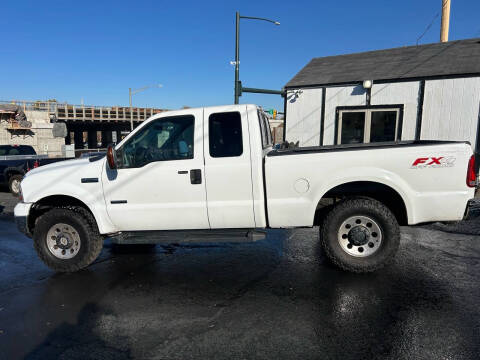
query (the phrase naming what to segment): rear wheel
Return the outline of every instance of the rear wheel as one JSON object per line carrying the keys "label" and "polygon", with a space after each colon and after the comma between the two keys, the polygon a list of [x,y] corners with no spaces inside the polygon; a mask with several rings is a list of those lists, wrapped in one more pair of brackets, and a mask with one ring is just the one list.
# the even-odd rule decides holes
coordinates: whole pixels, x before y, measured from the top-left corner
{"label": "rear wheel", "polygon": [[78,207],[70,208],[55,208],[49,211],[38,218],[35,225],[33,237],[35,250],[44,263],[52,269],[58,272],[71,272],[79,270],[88,266],[97,258],[101,251],[103,246],[103,240],[98,232],[98,228],[92,215],[85,209]]}
{"label": "rear wheel", "polygon": [[398,222],[392,212],[379,201],[368,198],[352,198],[344,201],[335,206],[326,217],[320,231],[322,246],[328,258],[337,266],[345,270],[355,272],[372,272],[384,266],[393,259],[399,245],[400,234]]}
{"label": "rear wheel", "polygon": [[15,174],[17,175],[12,175],[9,179],[9,191],[15,196],[19,196],[20,192],[20,184],[22,180],[23,176],[19,174]]}

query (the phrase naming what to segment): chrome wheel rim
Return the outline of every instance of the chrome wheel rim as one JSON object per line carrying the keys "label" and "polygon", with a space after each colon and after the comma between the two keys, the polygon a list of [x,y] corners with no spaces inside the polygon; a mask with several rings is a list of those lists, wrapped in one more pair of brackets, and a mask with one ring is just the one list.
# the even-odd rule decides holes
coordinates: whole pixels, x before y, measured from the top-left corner
{"label": "chrome wheel rim", "polygon": [[16,194],[18,194],[20,190],[20,183],[21,181],[16,179],[12,181],[11,185],[12,191]]}
{"label": "chrome wheel rim", "polygon": [[365,257],[370,256],[378,251],[382,243],[383,235],[381,228],[373,219],[365,216],[351,216],[342,223],[338,231],[338,241],[342,249],[349,255],[357,257]]}
{"label": "chrome wheel rim", "polygon": [[52,226],[47,233],[47,246],[50,252],[56,257],[60,259],[70,259],[74,257],[79,251],[81,244],[80,236],[79,235],[75,228],[70,225],[62,223],[59,223]]}

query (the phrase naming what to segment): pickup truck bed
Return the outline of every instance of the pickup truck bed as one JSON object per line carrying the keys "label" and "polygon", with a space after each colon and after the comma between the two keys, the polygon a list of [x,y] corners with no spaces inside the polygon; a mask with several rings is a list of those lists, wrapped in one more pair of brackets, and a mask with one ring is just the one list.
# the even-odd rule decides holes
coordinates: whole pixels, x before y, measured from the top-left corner
{"label": "pickup truck bed", "polygon": [[[469,142],[441,141],[428,141],[422,140],[389,143],[355,144],[299,148],[272,151],[267,154],[266,169],[270,225],[274,227],[280,224],[292,226],[312,226],[312,219],[305,218],[302,214],[311,214],[320,199],[330,192],[327,197],[357,193],[377,197],[382,187],[391,189],[379,200],[389,203],[390,207],[398,213],[404,212],[406,222],[410,225],[433,221],[454,221],[463,219],[466,203],[473,195],[466,185],[464,191],[459,191],[459,185],[465,184],[466,171],[471,154],[471,148]],[[298,188],[287,191],[288,185],[293,183],[307,187],[313,186],[310,179],[315,179],[313,187],[303,196],[299,196]],[[291,210],[286,217],[282,207],[288,204]],[[416,159],[428,159],[414,165]],[[465,171],[455,171],[458,167]],[[381,184],[380,188],[371,184]],[[293,170],[285,173],[286,168]],[[439,159],[437,163],[431,159]]]}

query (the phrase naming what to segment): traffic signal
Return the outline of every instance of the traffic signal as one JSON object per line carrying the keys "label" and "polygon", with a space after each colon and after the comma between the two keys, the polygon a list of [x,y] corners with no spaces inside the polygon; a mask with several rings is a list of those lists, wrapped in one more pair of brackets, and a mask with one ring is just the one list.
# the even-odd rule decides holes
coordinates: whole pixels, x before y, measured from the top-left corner
{"label": "traffic signal", "polygon": [[268,112],[268,114],[272,116],[273,119],[276,119],[277,114],[277,110],[273,109],[269,109]]}

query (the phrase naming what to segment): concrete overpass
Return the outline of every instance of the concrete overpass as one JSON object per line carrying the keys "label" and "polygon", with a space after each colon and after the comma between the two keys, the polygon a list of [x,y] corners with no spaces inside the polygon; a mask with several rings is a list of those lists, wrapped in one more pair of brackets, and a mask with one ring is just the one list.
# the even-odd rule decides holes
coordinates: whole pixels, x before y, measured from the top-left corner
{"label": "concrete overpass", "polygon": [[28,117],[48,117],[51,122],[64,122],[67,126],[67,135],[65,138],[65,144],[75,144],[75,150],[105,148],[109,143],[118,142],[131,130],[131,122],[134,128],[151,116],[166,110],[155,108],[147,108],[114,106],[100,106],[76,105],[65,103],[59,103],[55,101],[7,101],[22,106]]}

